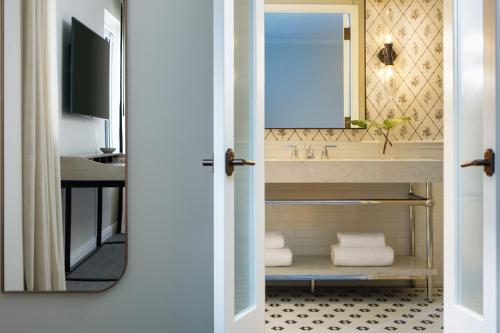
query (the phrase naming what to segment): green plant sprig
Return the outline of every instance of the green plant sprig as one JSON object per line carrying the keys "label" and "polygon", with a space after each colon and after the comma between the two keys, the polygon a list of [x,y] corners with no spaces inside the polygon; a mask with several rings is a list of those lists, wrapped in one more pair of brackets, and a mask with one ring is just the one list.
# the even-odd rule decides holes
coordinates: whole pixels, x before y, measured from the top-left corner
{"label": "green plant sprig", "polygon": [[371,120],[357,120],[351,121],[351,124],[368,129],[372,127],[379,129],[383,135],[385,139],[383,154],[386,154],[386,152],[388,145],[393,146],[393,144],[390,140],[390,131],[396,127],[402,125],[411,121],[411,117],[404,117],[402,118],[387,118],[381,123],[376,122]]}

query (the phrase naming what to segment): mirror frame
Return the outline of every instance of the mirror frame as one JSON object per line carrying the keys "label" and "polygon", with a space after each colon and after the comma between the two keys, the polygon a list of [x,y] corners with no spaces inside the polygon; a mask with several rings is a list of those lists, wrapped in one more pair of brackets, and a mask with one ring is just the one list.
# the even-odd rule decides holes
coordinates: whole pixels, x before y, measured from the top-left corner
{"label": "mirror frame", "polygon": [[[0,138],[1,142],[0,149],[0,207],[1,211],[0,215],[0,254],[2,262],[0,266],[0,293],[7,295],[35,295],[39,294],[58,295],[91,295],[101,294],[109,291],[118,285],[123,278],[128,268],[130,247],[129,238],[130,222],[128,218],[128,191],[124,190],[124,196],[123,219],[127,224],[127,231],[125,234],[125,256],[124,269],[119,279],[112,285],[104,289],[93,291],[29,291],[5,290],[5,243],[4,239],[5,231],[5,187],[4,183],[5,177],[5,32],[5,0],[0,0]],[[124,34],[123,39],[125,44],[123,57],[124,61],[123,69],[124,71],[124,98],[123,105],[128,111],[128,92],[129,86],[128,75],[129,71],[128,54],[128,0],[122,0],[122,25]],[[125,165],[125,190],[128,186],[129,174],[129,155],[127,151],[127,159]],[[126,147],[128,147],[128,117],[125,117],[124,123],[125,129],[125,134],[123,139]]]}
{"label": "mirror frame", "polygon": [[[335,7],[348,6],[358,6],[358,23],[359,29],[358,33],[359,39],[358,51],[359,55],[358,66],[358,116],[356,120],[365,120],[367,111],[366,104],[366,14],[366,7],[365,0],[322,0],[312,3],[308,3],[304,0],[265,0],[265,12],[285,12],[326,13],[333,12]],[[350,118],[345,117],[345,124],[343,128],[323,127],[307,128],[303,127],[299,128],[290,128],[280,127],[279,129],[360,129],[360,127],[350,124],[352,117],[352,112]],[[277,129],[279,128],[266,128],[267,129]]]}

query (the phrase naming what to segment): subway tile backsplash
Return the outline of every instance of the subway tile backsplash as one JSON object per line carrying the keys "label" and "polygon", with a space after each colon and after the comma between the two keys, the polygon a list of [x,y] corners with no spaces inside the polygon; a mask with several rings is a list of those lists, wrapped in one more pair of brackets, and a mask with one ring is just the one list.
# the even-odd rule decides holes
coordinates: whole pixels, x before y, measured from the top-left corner
{"label": "subway tile backsplash", "polygon": [[[266,230],[282,232],[285,236],[286,244],[296,255],[330,255],[330,246],[337,243],[337,232],[381,232],[385,234],[388,245],[394,248],[396,255],[410,255],[410,245],[409,208],[405,206],[267,206],[266,211]],[[284,199],[330,197],[340,198],[348,196],[352,198],[405,198],[408,194],[409,184],[267,184],[266,189],[266,198],[271,199]],[[433,184],[433,195],[436,205],[433,210],[434,224],[434,263],[440,274],[434,279],[436,286],[442,286],[443,252],[443,222],[442,199],[442,184]],[[416,221],[417,257],[426,258],[425,247],[425,208],[416,207]],[[415,189],[418,194],[425,194],[425,186],[416,185]],[[400,285],[392,282],[388,285]]]}

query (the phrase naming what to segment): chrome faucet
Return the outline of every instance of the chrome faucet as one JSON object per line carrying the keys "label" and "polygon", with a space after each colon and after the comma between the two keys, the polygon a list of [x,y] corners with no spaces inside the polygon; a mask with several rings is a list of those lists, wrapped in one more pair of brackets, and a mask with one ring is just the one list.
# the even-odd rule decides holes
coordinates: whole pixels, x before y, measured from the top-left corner
{"label": "chrome faucet", "polygon": [[322,157],[320,158],[324,160],[326,159],[330,159],[329,154],[329,148],[337,148],[337,145],[325,145],[322,152]]}
{"label": "chrome faucet", "polygon": [[297,159],[299,159],[299,154],[298,150],[297,145],[289,145],[288,148],[290,148],[292,150],[291,153],[291,158],[292,160]]}
{"label": "chrome faucet", "polygon": [[305,158],[308,159],[315,159],[315,155],[314,150],[310,144],[306,149],[306,153]]}

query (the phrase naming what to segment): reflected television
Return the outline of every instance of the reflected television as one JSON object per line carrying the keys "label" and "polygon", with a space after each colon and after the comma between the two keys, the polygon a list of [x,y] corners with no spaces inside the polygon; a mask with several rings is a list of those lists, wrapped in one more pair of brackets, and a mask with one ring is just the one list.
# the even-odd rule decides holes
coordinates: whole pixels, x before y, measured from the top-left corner
{"label": "reflected television", "polygon": [[110,43],[75,18],[72,18],[71,38],[70,85],[70,107],[69,112],[72,114],[101,119],[109,119],[110,113]]}

